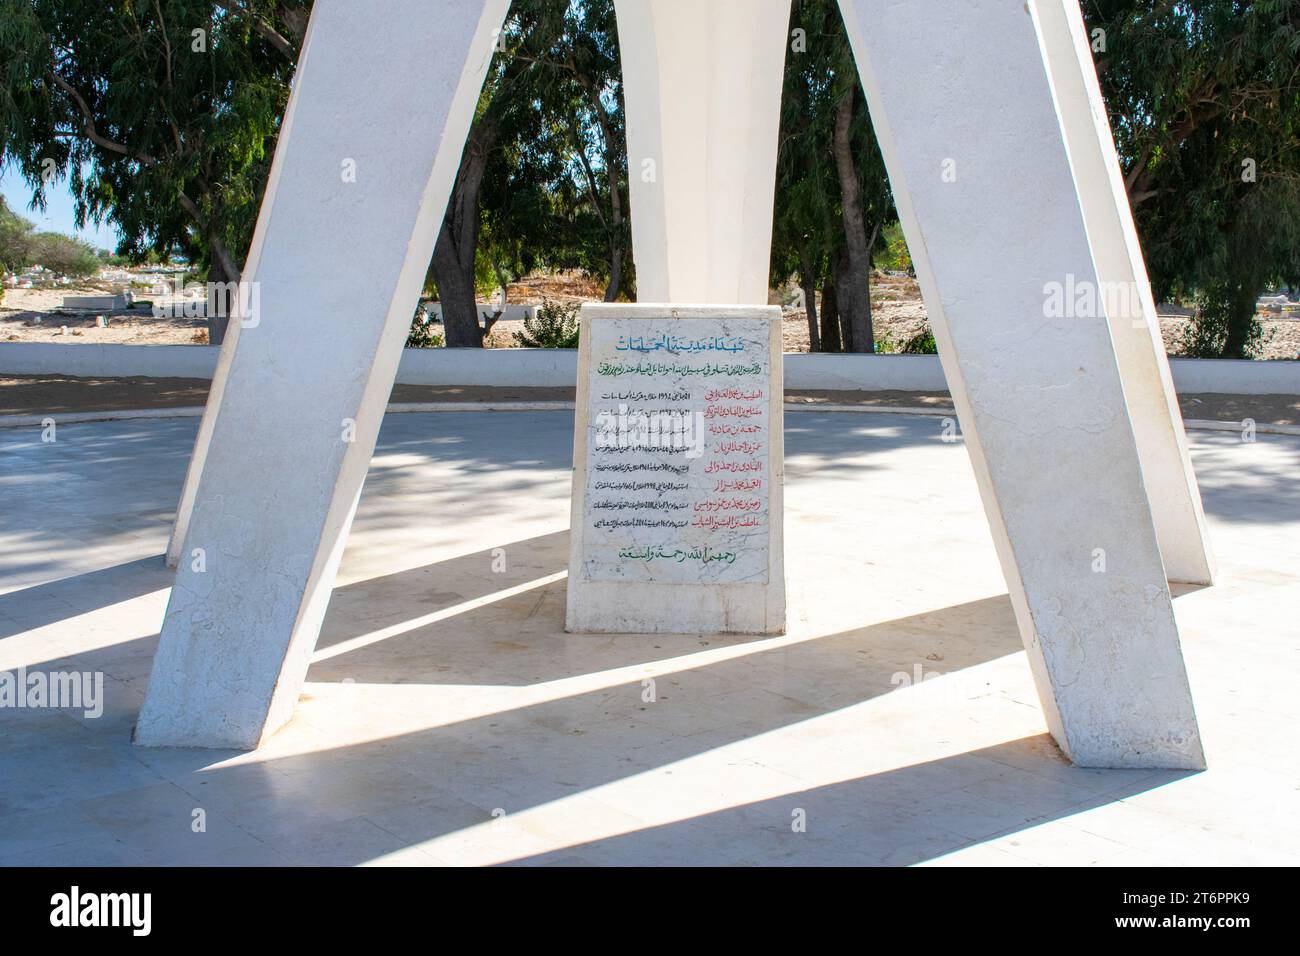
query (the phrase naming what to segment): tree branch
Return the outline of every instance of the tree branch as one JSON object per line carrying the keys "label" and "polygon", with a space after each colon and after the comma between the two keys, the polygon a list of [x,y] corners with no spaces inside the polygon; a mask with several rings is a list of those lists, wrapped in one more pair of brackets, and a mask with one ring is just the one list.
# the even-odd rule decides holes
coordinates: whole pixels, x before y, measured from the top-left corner
{"label": "tree branch", "polygon": [[[98,132],[93,119],[93,115],[85,100],[77,90],[51,69],[49,76],[55,84],[72,98],[81,114],[83,122],[83,135],[93,143],[101,148],[134,160],[149,168],[155,168],[160,165],[157,159],[146,153],[133,151],[124,145],[114,141]],[[212,253],[221,263],[227,275],[238,279],[241,271],[233,260],[221,239],[210,226],[209,221],[195,201],[182,190],[177,190],[178,203],[193,219],[198,226],[208,237]]]}
{"label": "tree branch", "polygon": [[292,63],[296,63],[297,57],[297,51],[292,42],[276,30],[273,25],[255,14],[243,3],[232,2],[214,4],[216,8],[243,15],[249,20],[254,31]]}
{"label": "tree branch", "polygon": [[133,151],[127,147],[108,138],[99,133],[95,125],[92,112],[81,94],[52,69],[49,75],[55,84],[73,99],[82,117],[83,123],[83,135],[92,142],[104,149],[133,159],[151,168],[158,166],[158,161],[150,155]]}

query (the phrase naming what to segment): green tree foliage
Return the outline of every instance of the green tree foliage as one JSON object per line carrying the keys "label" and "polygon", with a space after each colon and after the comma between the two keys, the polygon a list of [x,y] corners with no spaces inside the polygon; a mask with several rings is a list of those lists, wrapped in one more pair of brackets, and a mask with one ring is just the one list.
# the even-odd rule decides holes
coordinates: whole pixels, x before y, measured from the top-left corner
{"label": "green tree foliage", "polygon": [[833,283],[833,270],[843,245],[834,164],[828,145],[836,88],[823,60],[816,59],[808,50],[829,51],[826,7],[801,3],[792,10],[792,37],[784,74],[771,259],[771,285],[778,286],[794,276],[808,317],[811,351],[841,351],[838,314],[829,314],[830,296],[824,298],[820,323],[816,299],[819,286]]}
{"label": "green tree foliage", "polygon": [[41,265],[48,270],[67,276],[84,278],[95,275],[100,267],[100,261],[93,246],[76,238],[55,233],[41,232],[34,235],[33,261]]}
{"label": "green tree foliage", "polygon": [[[213,281],[237,280],[252,231],[309,6],[304,0],[125,0],[0,0],[0,155],[18,166],[42,207],[45,185],[66,178],[76,199],[77,222],[109,220],[123,236],[119,251],[136,259],[148,251],[182,255],[207,268]],[[225,326],[212,330],[217,341]]]}
{"label": "green tree foliage", "polygon": [[57,233],[36,231],[32,223],[11,211],[0,196],[0,271],[17,272],[28,266],[39,265],[52,272],[71,277],[88,277],[96,274],[101,265],[101,259],[93,246],[79,239]]}
{"label": "green tree foliage", "polygon": [[613,0],[514,0],[484,87],[429,271],[441,299],[449,347],[480,346],[492,320],[475,303],[476,296],[540,268],[579,269],[605,282],[609,302],[632,289],[630,229],[628,217],[626,141]]}
{"label": "green tree foliage", "polygon": [[[874,352],[869,279],[874,252],[880,247],[882,231],[897,219],[882,156],[874,134],[848,40],[835,0],[794,0],[791,16],[791,41],[784,75],[771,272],[772,283],[777,286],[794,276],[803,292],[813,350]],[[820,317],[814,297],[819,286],[822,292]]]}
{"label": "green tree foliage", "polygon": [[34,264],[33,249],[34,226],[31,222],[15,214],[8,206],[3,196],[0,196],[0,272],[17,272],[26,266]]}
{"label": "green tree foliage", "polygon": [[1093,37],[1094,55],[1154,289],[1159,297],[1194,288],[1202,290],[1197,320],[1206,326],[1195,336],[1197,353],[1246,358],[1259,339],[1255,305],[1258,294],[1278,282],[1300,283],[1300,0],[1085,0],[1084,11]]}
{"label": "green tree foliage", "polygon": [[[303,0],[0,0],[0,157],[20,170],[42,206],[45,187],[66,179],[75,197],[78,220],[110,221],[124,237],[118,252],[135,260],[184,256],[215,281],[237,280],[251,235],[311,2]],[[1300,283],[1300,0],[1084,0],[1089,27],[1101,31],[1095,58],[1156,293],[1198,291],[1201,352],[1247,356],[1258,340],[1253,301],[1260,291],[1280,283]],[[582,270],[606,282],[605,299],[635,296],[630,237],[624,111],[613,0],[514,0],[483,91],[429,272],[443,302],[447,344],[481,346],[485,328],[477,296],[539,268]],[[869,274],[874,256],[898,269],[906,260],[887,179],[835,0],[793,0],[782,110],[771,271],[774,285],[795,278],[809,307],[811,340],[821,350],[872,350]],[[10,216],[0,220],[0,241],[12,251],[37,235]],[[74,269],[74,249],[50,250]]]}
{"label": "green tree foliage", "polygon": [[[0,278],[6,273],[16,272],[30,263],[31,237],[33,224],[13,213],[9,208],[3,196],[0,196]],[[4,298],[4,288],[0,285],[0,304]]]}
{"label": "green tree foliage", "polygon": [[[551,45],[533,60],[533,108],[489,166],[483,210],[493,262],[511,261],[515,275],[527,275],[541,260],[552,269],[578,269],[606,284],[604,300],[613,301],[633,287],[628,209],[626,138],[617,33],[612,0],[541,1],[547,7],[564,9],[563,26]],[[503,256],[499,251],[503,242],[508,244]]]}

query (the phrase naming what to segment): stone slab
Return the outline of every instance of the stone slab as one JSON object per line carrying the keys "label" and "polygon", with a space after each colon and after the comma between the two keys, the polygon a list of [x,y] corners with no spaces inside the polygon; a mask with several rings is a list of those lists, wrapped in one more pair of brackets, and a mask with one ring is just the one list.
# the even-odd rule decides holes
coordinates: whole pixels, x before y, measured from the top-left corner
{"label": "stone slab", "polygon": [[783,470],[780,311],[778,307],[703,307],[639,304],[583,306],[576,416],[570,569],[566,625],[570,631],[749,633],[777,633],[784,628],[781,491]]}

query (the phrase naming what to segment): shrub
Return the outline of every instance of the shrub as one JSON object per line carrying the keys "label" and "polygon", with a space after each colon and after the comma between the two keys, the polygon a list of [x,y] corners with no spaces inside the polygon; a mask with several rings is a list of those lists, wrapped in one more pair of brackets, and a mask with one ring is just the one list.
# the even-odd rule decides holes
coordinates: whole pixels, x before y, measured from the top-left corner
{"label": "shrub", "polygon": [[34,234],[32,254],[35,261],[51,271],[69,276],[85,278],[96,275],[101,264],[95,249],[83,240],[55,233],[44,232]]}
{"label": "shrub", "polygon": [[545,299],[533,317],[524,318],[524,331],[514,333],[514,338],[519,347],[570,349],[577,347],[579,336],[578,315],[581,307],[578,303],[564,304]]}
{"label": "shrub", "polygon": [[884,249],[876,253],[875,260],[879,267],[887,272],[901,272],[912,273],[913,265],[900,223],[895,222],[885,227],[880,238],[880,244]]}
{"label": "shrub", "polygon": [[2,196],[0,196],[0,276],[7,270],[18,274],[27,266],[32,264],[32,245],[33,224],[12,212]]}
{"label": "shrub", "polygon": [[417,309],[413,317],[405,346],[407,348],[428,348],[441,347],[444,343],[443,336],[433,330],[433,322],[429,320],[423,309]]}
{"label": "shrub", "polygon": [[937,348],[932,330],[927,322],[923,322],[915,332],[903,339],[896,339],[887,331],[876,339],[876,352],[883,354],[937,354]]}
{"label": "shrub", "polygon": [[926,321],[915,333],[903,341],[900,351],[904,354],[937,354],[937,347],[932,330]]}

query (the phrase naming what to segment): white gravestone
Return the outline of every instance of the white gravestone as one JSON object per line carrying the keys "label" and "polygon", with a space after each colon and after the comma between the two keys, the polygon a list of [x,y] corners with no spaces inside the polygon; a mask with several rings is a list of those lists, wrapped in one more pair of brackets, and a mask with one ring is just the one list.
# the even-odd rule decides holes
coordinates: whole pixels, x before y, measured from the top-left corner
{"label": "white gravestone", "polygon": [[584,305],[579,360],[567,621],[569,631],[712,633],[777,633],[785,628],[781,495],[783,475],[781,321],[777,306]]}

